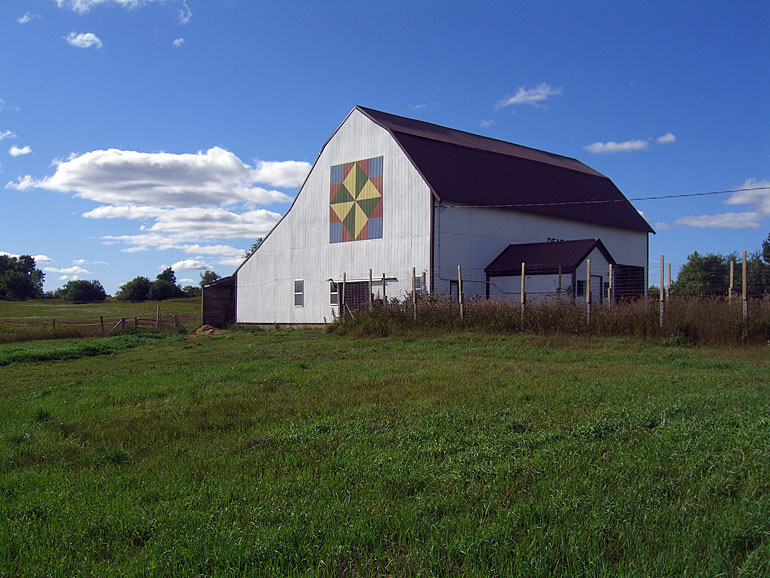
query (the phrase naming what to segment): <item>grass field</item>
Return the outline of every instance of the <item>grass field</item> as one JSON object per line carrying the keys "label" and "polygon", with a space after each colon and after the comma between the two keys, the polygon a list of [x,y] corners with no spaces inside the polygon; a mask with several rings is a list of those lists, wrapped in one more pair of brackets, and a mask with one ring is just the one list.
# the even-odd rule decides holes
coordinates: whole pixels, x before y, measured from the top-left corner
{"label": "grass field", "polygon": [[[39,339],[78,337],[83,337],[101,334],[100,317],[104,319],[105,333],[109,334],[121,318],[125,318],[129,325],[137,318],[152,320],[156,318],[156,308],[160,307],[162,322],[167,328],[173,325],[172,315],[176,314],[178,323],[185,326],[192,326],[200,323],[201,313],[201,298],[184,298],[161,301],[150,301],[135,303],[109,299],[101,303],[78,304],[58,299],[52,299],[21,301],[0,301],[0,343],[5,343]],[[56,321],[55,330],[52,326],[52,319]]]}
{"label": "grass field", "polygon": [[513,335],[408,333],[395,338],[355,338],[312,331],[232,332],[192,339],[174,335],[125,335],[106,338],[0,344],[0,506],[0,576],[229,575],[373,576],[440,575],[497,576],[523,575],[770,576],[770,348],[695,348],[618,338]]}

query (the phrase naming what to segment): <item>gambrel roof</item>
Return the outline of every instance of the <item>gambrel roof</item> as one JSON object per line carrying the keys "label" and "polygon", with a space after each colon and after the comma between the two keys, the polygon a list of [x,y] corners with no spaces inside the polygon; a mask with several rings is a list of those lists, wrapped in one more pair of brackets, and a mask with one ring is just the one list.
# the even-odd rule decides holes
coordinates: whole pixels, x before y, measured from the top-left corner
{"label": "gambrel roof", "polygon": [[424,179],[437,199],[445,203],[454,203],[471,206],[498,207],[650,233],[654,231],[609,178],[575,159],[429,123],[358,106],[357,110],[390,133]]}

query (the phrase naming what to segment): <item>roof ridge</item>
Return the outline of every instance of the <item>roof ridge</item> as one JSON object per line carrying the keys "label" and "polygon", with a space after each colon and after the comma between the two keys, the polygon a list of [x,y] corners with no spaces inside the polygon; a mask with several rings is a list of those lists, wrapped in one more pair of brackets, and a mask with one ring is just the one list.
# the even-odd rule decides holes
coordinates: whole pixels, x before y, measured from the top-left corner
{"label": "roof ridge", "polygon": [[[374,122],[390,131],[469,148],[522,158],[511,151],[500,150],[500,147],[514,147],[521,152],[530,153],[534,156],[543,155],[545,159],[522,157],[532,161],[550,164],[557,164],[547,159],[568,161],[579,166],[565,167],[569,169],[605,177],[605,176],[576,158],[508,141],[442,125],[357,105],[355,107]],[[477,140],[484,141],[498,145],[494,150],[480,146],[480,143],[466,142],[460,142],[456,139],[446,138],[441,138],[439,134],[426,134],[402,125],[397,127],[377,116],[389,117],[410,123],[415,123],[424,127],[437,129],[461,135],[472,141]]]}

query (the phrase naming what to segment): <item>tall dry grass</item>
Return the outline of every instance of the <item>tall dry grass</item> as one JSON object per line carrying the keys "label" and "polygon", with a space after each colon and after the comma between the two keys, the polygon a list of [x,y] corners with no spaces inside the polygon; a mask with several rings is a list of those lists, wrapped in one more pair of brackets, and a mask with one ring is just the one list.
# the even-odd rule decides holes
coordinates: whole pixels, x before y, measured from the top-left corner
{"label": "tall dry grass", "polygon": [[415,329],[473,330],[502,333],[520,333],[621,336],[665,340],[683,344],[740,345],[770,343],[770,303],[758,300],[750,302],[748,319],[744,323],[741,303],[728,304],[725,300],[713,297],[689,297],[673,298],[666,303],[663,328],[660,324],[660,306],[657,300],[637,300],[609,305],[593,303],[589,325],[585,303],[574,304],[569,300],[545,299],[526,304],[524,311],[518,302],[499,299],[468,300],[464,306],[464,320],[460,317],[459,304],[443,296],[419,296],[415,321],[411,299],[400,300],[392,299],[386,306],[376,305],[369,311],[360,311],[335,321],[327,330],[335,333],[362,336],[385,336]]}

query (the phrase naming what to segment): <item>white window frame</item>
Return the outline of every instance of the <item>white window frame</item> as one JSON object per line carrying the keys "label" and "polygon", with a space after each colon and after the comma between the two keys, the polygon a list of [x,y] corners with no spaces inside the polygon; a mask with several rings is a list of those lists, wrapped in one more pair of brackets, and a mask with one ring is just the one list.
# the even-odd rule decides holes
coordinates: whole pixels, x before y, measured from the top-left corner
{"label": "white window frame", "polygon": [[299,308],[300,307],[304,307],[304,280],[300,279],[294,279],[294,306]]}
{"label": "white window frame", "polygon": [[330,306],[338,306],[340,297],[339,293],[340,285],[339,283],[330,280]]}

